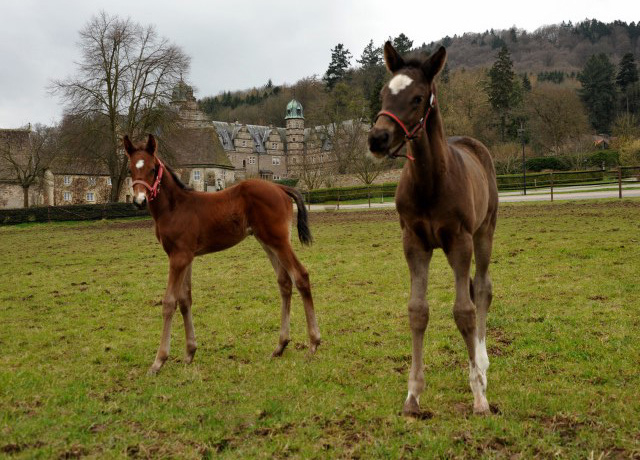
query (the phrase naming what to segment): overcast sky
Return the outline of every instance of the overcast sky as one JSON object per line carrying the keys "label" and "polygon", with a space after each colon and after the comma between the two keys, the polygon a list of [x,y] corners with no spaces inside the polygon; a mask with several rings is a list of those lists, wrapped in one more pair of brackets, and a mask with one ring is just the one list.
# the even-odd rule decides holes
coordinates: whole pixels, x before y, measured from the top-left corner
{"label": "overcast sky", "polygon": [[78,31],[100,10],[130,18],[144,25],[154,24],[159,33],[181,47],[192,58],[191,73],[186,80],[196,88],[196,98],[213,95],[225,90],[235,90],[264,85],[270,78],[276,84],[293,83],[303,77],[324,74],[330,59],[330,50],[338,43],[343,43],[354,56],[353,65],[370,39],[380,44],[388,37],[404,33],[418,45],[462,33],[516,27],[532,31],[543,25],[594,18],[606,22],[617,20],[640,22],[640,1],[634,0],[539,0],[530,2],[461,0],[436,1],[328,0],[284,0],[258,1],[236,0],[0,0],[0,128],[14,128],[30,123],[50,124],[60,120],[64,109],[57,98],[46,93],[50,80],[64,78],[74,73],[78,59]]}

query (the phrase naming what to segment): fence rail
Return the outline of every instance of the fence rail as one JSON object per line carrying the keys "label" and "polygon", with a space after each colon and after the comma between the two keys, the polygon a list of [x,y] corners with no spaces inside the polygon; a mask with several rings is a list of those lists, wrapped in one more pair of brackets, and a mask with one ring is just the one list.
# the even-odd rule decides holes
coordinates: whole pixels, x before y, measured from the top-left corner
{"label": "fence rail", "polygon": [[[129,203],[106,203],[102,204],[36,207],[0,210],[0,225],[8,225],[33,222],[72,221],[109,219],[149,215],[147,209],[139,210]],[[623,198],[623,185],[632,185],[637,183],[640,188],[640,166],[635,166],[603,170],[556,172],[528,173],[526,177],[526,189],[531,190],[549,189],[552,202],[554,198],[554,193],[563,188],[572,187],[579,191],[580,187],[602,186],[608,188],[617,185],[619,198]],[[397,186],[395,182],[379,185],[361,186],[321,189],[304,192],[305,202],[309,204],[325,204],[335,206],[339,209],[341,202],[356,202],[372,204],[393,200]],[[498,189],[503,192],[523,190],[523,175],[502,175],[497,177]]]}
{"label": "fence rail", "polygon": [[[526,178],[526,190],[532,190],[549,189],[553,201],[553,192],[560,188],[573,187],[587,187],[600,186],[604,187],[617,186],[619,190],[619,196],[622,197],[623,184],[630,184],[637,182],[640,188],[640,166],[633,166],[602,170],[555,172],[527,173]],[[380,185],[318,189],[305,192],[305,201],[309,204],[320,204],[325,203],[339,207],[341,203],[359,201],[371,204],[391,200],[394,196],[397,184],[392,182]],[[497,177],[498,190],[504,192],[524,190],[523,175],[501,175]]]}

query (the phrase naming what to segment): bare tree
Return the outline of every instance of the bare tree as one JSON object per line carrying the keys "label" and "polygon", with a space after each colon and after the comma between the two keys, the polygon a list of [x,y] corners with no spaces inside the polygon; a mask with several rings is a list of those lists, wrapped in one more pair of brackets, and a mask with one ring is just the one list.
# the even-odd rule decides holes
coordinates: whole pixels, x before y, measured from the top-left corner
{"label": "bare tree", "polygon": [[23,205],[26,209],[29,205],[29,194],[30,188],[42,180],[45,171],[59,152],[57,128],[40,125],[35,125],[33,129],[4,131],[0,137],[0,166],[7,177],[12,177],[23,188]]}
{"label": "bare tree", "polygon": [[153,26],[145,27],[128,19],[124,19],[102,12],[97,16],[92,18],[80,32],[80,43],[82,58],[78,65],[76,76],[53,82],[52,87],[53,92],[60,95],[65,102],[68,114],[81,119],[100,131],[99,139],[107,144],[97,156],[107,167],[112,180],[111,200],[116,202],[127,173],[127,157],[121,152],[121,138],[125,133],[137,138],[145,133],[155,131],[166,122],[171,111],[168,105],[172,92],[189,68],[190,59],[182,50],[164,38],[160,38]]}

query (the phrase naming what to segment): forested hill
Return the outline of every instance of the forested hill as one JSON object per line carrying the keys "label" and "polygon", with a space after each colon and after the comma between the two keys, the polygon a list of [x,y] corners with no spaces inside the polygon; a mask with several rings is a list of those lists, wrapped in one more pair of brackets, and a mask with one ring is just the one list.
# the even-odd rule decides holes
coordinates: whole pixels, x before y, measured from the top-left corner
{"label": "forested hill", "polygon": [[624,54],[629,53],[640,56],[640,21],[628,23],[621,21],[606,23],[593,19],[574,24],[570,23],[543,26],[531,33],[515,27],[507,30],[491,30],[480,33],[466,33],[461,36],[445,37],[438,41],[422,45],[418,50],[428,52],[433,51],[438,45],[444,45],[448,52],[448,62],[451,69],[460,68],[491,67],[496,57],[497,52],[504,44],[508,47],[515,69],[519,72],[539,72],[557,70],[568,72],[579,71],[591,55],[604,53],[614,62],[618,62]]}
{"label": "forested hill", "polygon": [[[448,49],[448,60],[442,79],[464,70],[490,69],[496,61],[499,52],[504,46],[508,51],[516,74],[533,76],[536,81],[550,81],[561,84],[568,76],[575,88],[579,86],[576,76],[580,73],[591,56],[604,54],[615,67],[627,53],[640,58],[640,22],[620,22],[604,23],[594,19],[588,19],[577,24],[567,23],[543,26],[532,32],[514,27],[506,30],[491,30],[480,33],[466,33],[461,36],[445,37],[435,42],[419,44],[422,37],[408,37],[402,34],[392,39],[395,48],[401,53],[432,53],[441,44]],[[379,91],[387,74],[382,61],[382,44],[371,40],[364,50],[349,50],[340,43],[327,56],[327,70],[323,77],[311,76],[289,85],[278,86],[270,81],[262,87],[232,92],[226,91],[218,95],[205,95],[198,103],[211,119],[231,122],[237,120],[245,123],[282,125],[284,108],[294,95],[304,106],[308,125],[313,126],[341,119],[358,118],[370,119],[379,109]]]}

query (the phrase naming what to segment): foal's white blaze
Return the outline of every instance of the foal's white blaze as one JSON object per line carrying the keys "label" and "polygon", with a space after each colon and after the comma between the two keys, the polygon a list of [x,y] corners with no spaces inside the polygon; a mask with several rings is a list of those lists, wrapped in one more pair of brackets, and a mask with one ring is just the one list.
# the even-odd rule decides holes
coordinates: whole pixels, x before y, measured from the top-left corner
{"label": "foal's white blaze", "polygon": [[139,169],[143,168],[144,164],[144,159],[143,161],[142,159],[138,161],[135,166],[136,166],[137,169]]}
{"label": "foal's white blaze", "polygon": [[408,75],[400,74],[393,77],[389,83],[389,88],[392,94],[396,95],[414,82]]}

